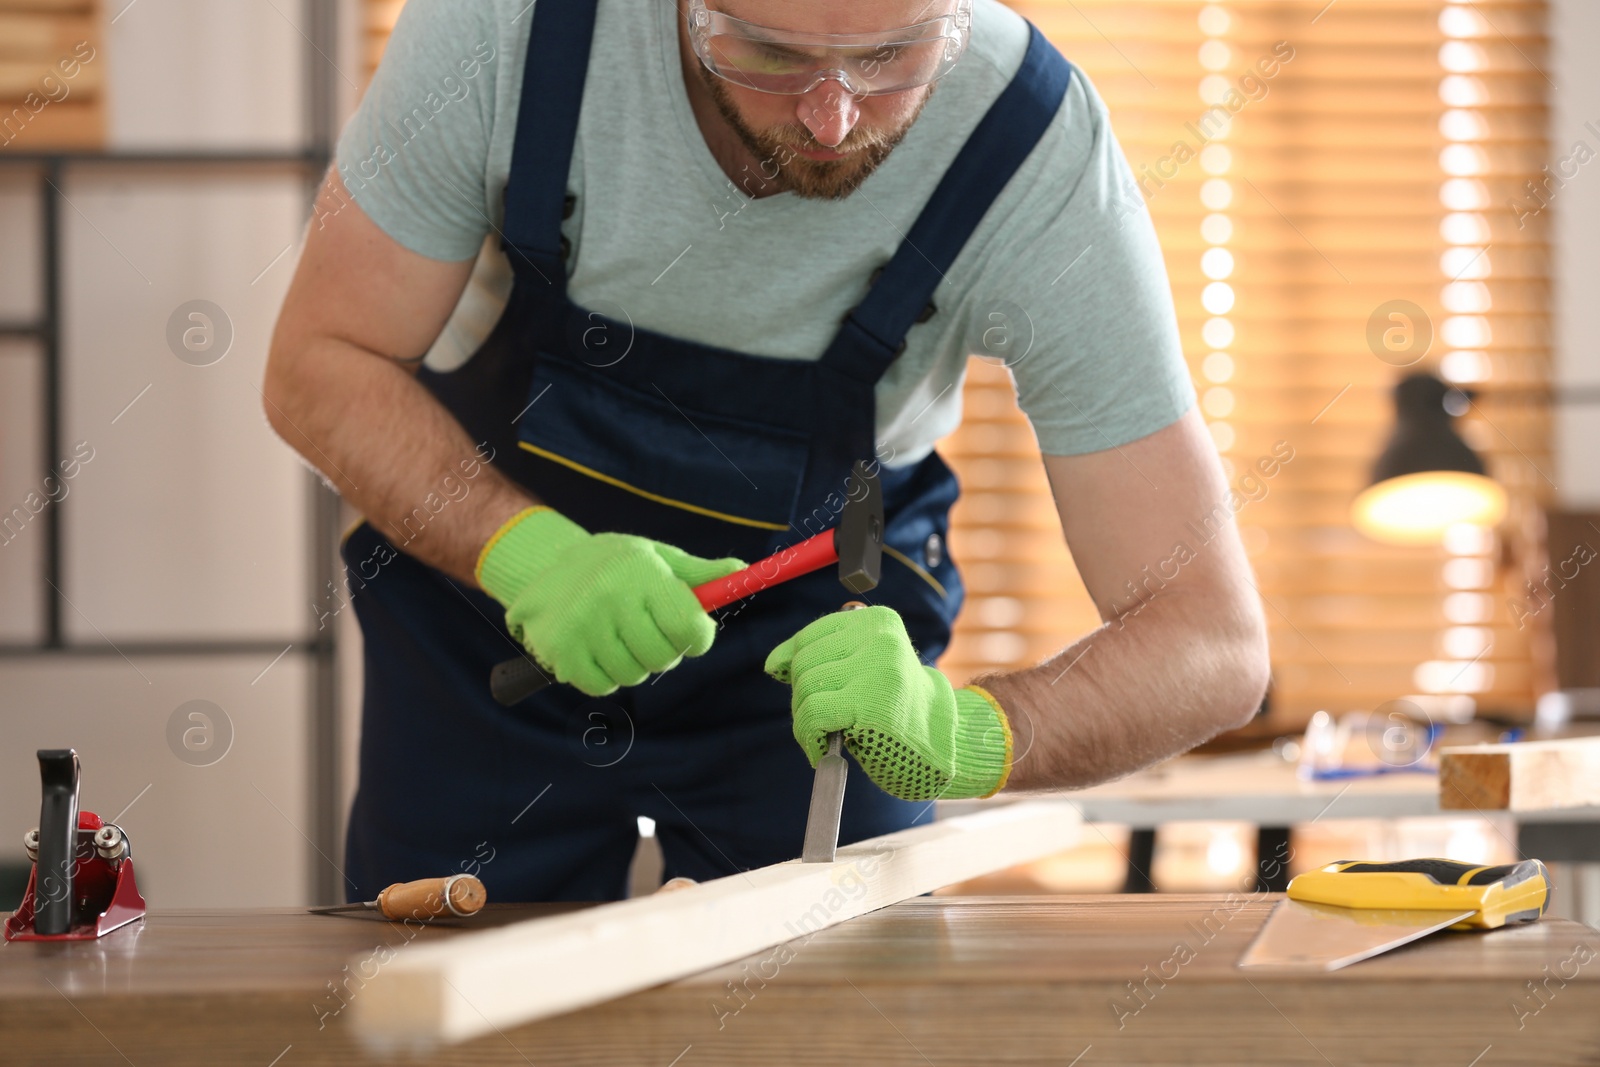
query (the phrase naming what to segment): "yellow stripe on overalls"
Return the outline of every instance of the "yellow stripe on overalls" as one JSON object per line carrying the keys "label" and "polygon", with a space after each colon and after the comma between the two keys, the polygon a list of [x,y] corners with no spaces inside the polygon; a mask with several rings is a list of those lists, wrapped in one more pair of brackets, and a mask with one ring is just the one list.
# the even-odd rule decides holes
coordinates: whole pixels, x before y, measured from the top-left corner
{"label": "yellow stripe on overalls", "polygon": [[521,448],[551,461],[558,463],[582,474],[654,502],[735,524],[767,530],[782,531],[790,529],[790,525],[773,523],[727,514],[649,492],[613,477],[594,470],[567,458],[525,442],[518,442]]}

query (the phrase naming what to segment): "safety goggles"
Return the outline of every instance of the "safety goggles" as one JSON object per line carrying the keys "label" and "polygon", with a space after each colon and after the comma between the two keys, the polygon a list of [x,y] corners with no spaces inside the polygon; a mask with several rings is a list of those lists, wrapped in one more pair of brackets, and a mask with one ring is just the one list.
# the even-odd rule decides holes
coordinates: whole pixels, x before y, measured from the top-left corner
{"label": "safety goggles", "polygon": [[971,0],[958,0],[955,9],[945,16],[901,28],[870,34],[804,34],[760,26],[705,7],[705,0],[689,0],[688,27],[693,49],[709,71],[725,80],[763,93],[802,95],[825,81],[837,81],[850,95],[865,96],[893,93],[932,83],[948,72],[963,53],[970,35]]}

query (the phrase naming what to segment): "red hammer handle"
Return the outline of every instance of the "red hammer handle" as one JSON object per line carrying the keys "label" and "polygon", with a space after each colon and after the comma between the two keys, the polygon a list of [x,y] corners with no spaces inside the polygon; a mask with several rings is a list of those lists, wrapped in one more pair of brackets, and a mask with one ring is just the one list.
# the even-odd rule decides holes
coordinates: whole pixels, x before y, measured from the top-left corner
{"label": "red hammer handle", "polygon": [[[829,530],[780,551],[740,571],[697,587],[693,590],[706,612],[725,606],[757,592],[838,562],[835,531]],[[495,666],[491,673],[491,693],[502,706],[510,707],[550,684],[552,677],[538,667],[531,657],[524,655],[507,660]]]}
{"label": "red hammer handle", "polygon": [[696,587],[693,591],[703,607],[708,612],[727,605],[765,589],[838,562],[839,557],[832,530],[828,530],[782,550],[739,571]]}

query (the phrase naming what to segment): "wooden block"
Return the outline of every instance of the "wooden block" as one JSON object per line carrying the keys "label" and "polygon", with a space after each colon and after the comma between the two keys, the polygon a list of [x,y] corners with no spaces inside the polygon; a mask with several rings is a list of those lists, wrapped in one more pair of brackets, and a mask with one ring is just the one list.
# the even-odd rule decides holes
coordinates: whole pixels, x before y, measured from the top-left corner
{"label": "wooden block", "polygon": [[92,14],[95,6],[94,0],[0,0],[0,12],[23,12],[61,14]]}
{"label": "wooden block", "polygon": [[0,59],[0,99],[8,108],[26,99],[31,93],[37,100],[49,100],[52,107],[71,99],[76,101],[96,97],[103,88],[104,63],[79,64],[77,74],[71,79],[64,78],[56,66],[59,55],[40,61],[21,61]]}
{"label": "wooden block", "polygon": [[1600,736],[1557,740],[1451,747],[1441,749],[1439,807],[1448,810],[1533,812],[1600,804]]}
{"label": "wooden block", "polygon": [[95,48],[98,59],[100,35],[96,20],[86,16],[27,13],[11,13],[0,10],[0,58],[29,60],[52,66],[62,60],[71,59],[81,54],[80,45],[86,43]]}
{"label": "wooden block", "polygon": [[738,959],[943,886],[1057,852],[1076,843],[1080,820],[1069,804],[1033,803],[1007,806],[875,838],[841,849],[833,864],[805,864],[795,861],[758,869],[667,894],[608,904],[585,912],[531,921],[415,948],[385,962],[352,1005],[353,1025],[368,1046],[425,1048],[440,1042],[455,1042],[609,1000]]}
{"label": "wooden block", "polygon": [[51,103],[33,115],[22,105],[0,105],[0,152],[34,152],[65,148],[96,148],[105,145],[106,110],[98,103],[69,100],[61,103]]}

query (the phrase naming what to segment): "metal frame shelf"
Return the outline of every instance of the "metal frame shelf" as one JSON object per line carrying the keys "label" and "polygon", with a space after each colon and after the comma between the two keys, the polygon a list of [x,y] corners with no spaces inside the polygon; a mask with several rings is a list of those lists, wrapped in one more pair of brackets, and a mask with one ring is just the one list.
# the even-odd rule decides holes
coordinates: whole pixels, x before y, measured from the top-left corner
{"label": "metal frame shelf", "polygon": [[[69,170],[94,167],[239,171],[266,168],[299,170],[305,177],[307,210],[332,157],[335,123],[334,87],[327,56],[336,52],[336,4],[331,0],[302,0],[305,17],[305,147],[297,150],[46,151],[42,152],[0,151],[0,168],[36,170],[40,226],[37,268],[40,281],[40,310],[35,320],[0,322],[0,338],[34,341],[41,364],[42,446],[46,473],[54,477],[53,458],[64,453],[61,332],[64,279],[61,253],[63,180]],[[339,875],[325,859],[339,850],[341,730],[337,700],[337,643],[334,633],[235,640],[159,640],[112,645],[68,642],[63,633],[61,508],[48,508],[41,516],[45,541],[40,578],[45,584],[43,638],[38,644],[0,644],[0,660],[99,657],[124,653],[165,657],[276,653],[289,641],[311,664],[309,749],[311,829],[307,835],[312,899],[326,904],[342,899]],[[311,599],[336,578],[340,499],[309,473],[305,478],[310,495]]]}

